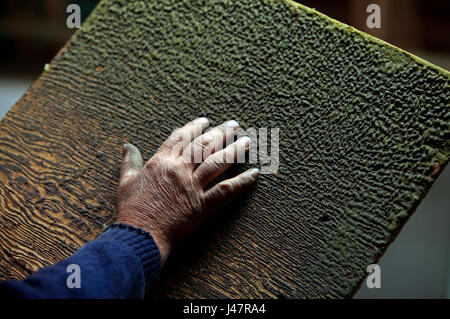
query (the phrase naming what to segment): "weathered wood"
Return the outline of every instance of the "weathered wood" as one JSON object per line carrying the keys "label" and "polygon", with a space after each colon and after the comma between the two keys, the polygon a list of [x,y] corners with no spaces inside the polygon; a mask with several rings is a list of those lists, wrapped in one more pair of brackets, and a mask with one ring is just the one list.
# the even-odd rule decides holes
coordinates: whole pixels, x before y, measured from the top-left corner
{"label": "weathered wood", "polygon": [[364,276],[367,265],[377,261],[411,214],[448,161],[450,151],[449,124],[450,77],[448,73],[421,60],[306,8],[282,1],[182,1],[178,0],[134,1],[104,0],[82,28],[52,61],[50,70],[45,72],[5,117],[0,124],[0,278],[21,278],[44,266],[66,257],[112,222],[121,153],[120,146],[125,141],[134,142],[148,158],[171,131],[196,116],[209,116],[216,124],[233,117],[245,127],[280,127],[280,168],[278,174],[264,176],[253,190],[231,208],[232,212],[218,212],[191,241],[194,248],[178,250],[170,261],[155,295],[175,297],[346,297],[354,293]]}

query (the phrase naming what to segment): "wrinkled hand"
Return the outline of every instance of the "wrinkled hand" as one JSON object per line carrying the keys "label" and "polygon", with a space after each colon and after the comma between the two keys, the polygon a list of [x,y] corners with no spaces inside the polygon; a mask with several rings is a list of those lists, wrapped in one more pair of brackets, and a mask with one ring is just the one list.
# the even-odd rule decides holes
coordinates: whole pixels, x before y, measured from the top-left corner
{"label": "wrinkled hand", "polygon": [[204,133],[202,132],[210,125],[207,118],[199,118],[176,130],[162,145],[153,157],[144,166],[140,152],[136,147],[130,144],[125,144],[123,148],[124,159],[123,161],[117,199],[117,217],[116,222],[129,224],[151,233],[160,251],[163,264],[173,247],[196,230],[202,222],[218,205],[240,193],[259,178],[259,169],[252,169],[237,176],[219,183],[208,189],[208,184],[232,165],[231,159],[236,159],[238,155],[247,152],[251,140],[245,136],[225,147],[223,146],[230,136],[235,135],[239,125],[236,121],[229,121]]}

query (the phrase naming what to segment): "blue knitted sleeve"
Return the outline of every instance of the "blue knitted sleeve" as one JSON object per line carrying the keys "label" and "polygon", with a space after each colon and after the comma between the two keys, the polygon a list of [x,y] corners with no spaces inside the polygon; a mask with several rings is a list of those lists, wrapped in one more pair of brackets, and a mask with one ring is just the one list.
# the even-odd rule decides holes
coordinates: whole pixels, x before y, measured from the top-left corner
{"label": "blue knitted sleeve", "polygon": [[0,292],[2,296],[8,296],[24,298],[142,298],[146,289],[148,289],[161,272],[161,259],[158,247],[150,234],[140,229],[124,224],[113,224],[95,240],[86,244],[70,257],[51,266],[42,269],[21,281],[12,280],[0,282]]}

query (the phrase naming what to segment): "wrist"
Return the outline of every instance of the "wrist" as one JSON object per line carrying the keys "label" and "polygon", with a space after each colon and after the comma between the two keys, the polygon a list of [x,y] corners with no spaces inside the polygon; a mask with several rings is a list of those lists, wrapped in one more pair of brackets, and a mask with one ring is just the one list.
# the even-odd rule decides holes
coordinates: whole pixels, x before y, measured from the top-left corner
{"label": "wrist", "polygon": [[171,251],[171,247],[167,242],[163,240],[159,237],[155,235],[156,236],[151,236],[153,237],[156,244],[157,245],[160,252],[161,258],[161,262],[163,266],[169,256]]}
{"label": "wrist", "polygon": [[[160,274],[162,269],[161,255],[158,247],[153,237],[147,232],[141,229],[131,225],[122,223],[113,223],[101,234],[97,237],[96,241],[112,241],[128,247],[142,267],[145,283],[145,287],[149,288],[155,280]],[[133,260],[124,260],[124,264],[133,264]]]}
{"label": "wrist", "polygon": [[170,254],[172,248],[169,240],[165,240],[163,236],[159,235],[158,231],[155,231],[146,223],[133,218],[128,218],[122,215],[119,215],[114,223],[120,223],[129,225],[140,229],[150,234],[152,237],[159,250],[161,258],[161,264],[164,265],[166,261]]}

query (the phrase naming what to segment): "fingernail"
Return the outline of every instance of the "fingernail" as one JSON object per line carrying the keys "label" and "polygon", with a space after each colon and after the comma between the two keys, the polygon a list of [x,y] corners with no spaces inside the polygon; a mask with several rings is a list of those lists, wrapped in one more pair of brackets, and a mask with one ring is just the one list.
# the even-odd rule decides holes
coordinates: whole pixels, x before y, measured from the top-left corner
{"label": "fingernail", "polygon": [[127,150],[127,145],[129,144],[124,143],[122,146],[122,154],[125,155],[128,149]]}
{"label": "fingernail", "polygon": [[231,120],[227,122],[225,124],[226,127],[236,128],[234,127],[239,127],[239,123],[238,122],[234,120]]}
{"label": "fingernail", "polygon": [[202,124],[200,125],[205,126],[209,124],[209,119],[205,117],[202,117],[197,120],[199,124]]}
{"label": "fingernail", "polygon": [[259,169],[255,168],[254,168],[249,171],[249,175],[253,178],[256,179],[260,176],[260,172]]}
{"label": "fingernail", "polygon": [[239,142],[246,146],[249,146],[251,141],[250,137],[246,136],[243,137],[239,139],[241,141]]}

